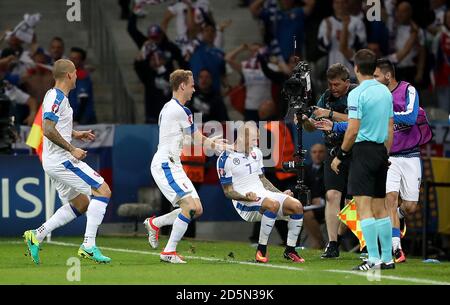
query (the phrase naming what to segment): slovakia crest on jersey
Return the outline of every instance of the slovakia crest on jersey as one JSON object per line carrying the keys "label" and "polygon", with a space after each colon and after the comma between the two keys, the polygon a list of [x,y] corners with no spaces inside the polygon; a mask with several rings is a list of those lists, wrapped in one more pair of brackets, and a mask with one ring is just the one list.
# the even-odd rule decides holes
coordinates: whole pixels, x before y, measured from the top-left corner
{"label": "slovakia crest on jersey", "polygon": [[257,157],[255,152],[253,151],[252,150],[251,155],[253,158],[254,159],[256,160]]}

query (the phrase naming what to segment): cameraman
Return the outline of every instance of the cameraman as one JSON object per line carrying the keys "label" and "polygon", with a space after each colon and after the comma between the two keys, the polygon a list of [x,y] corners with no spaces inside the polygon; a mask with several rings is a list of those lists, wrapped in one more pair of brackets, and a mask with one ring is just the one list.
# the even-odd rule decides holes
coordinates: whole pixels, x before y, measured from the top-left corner
{"label": "cameraman", "polygon": [[[329,241],[326,249],[320,258],[335,258],[339,257],[339,242],[343,233],[345,232],[345,226],[340,226],[340,222],[337,216],[340,210],[342,200],[347,193],[348,167],[348,163],[342,164],[340,173],[336,174],[331,168],[331,163],[335,155],[343,140],[343,135],[331,132],[324,132],[325,143],[328,150],[324,168],[324,181],[326,193],[326,198],[325,217]],[[302,118],[302,124],[306,131],[311,132],[315,130],[314,122],[322,118],[326,118],[337,122],[348,121],[347,99],[348,95],[357,85],[350,83],[350,71],[343,65],[338,63],[331,66],[327,72],[328,88],[320,98],[310,119],[304,114]]]}

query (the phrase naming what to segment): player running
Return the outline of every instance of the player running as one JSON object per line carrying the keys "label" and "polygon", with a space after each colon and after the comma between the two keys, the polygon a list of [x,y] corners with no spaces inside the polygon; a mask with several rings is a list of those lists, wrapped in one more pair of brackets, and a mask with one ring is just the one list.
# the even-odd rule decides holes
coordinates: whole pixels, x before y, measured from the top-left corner
{"label": "player running", "polygon": [[177,254],[176,249],[178,243],[184,235],[191,220],[200,216],[203,210],[201,202],[195,188],[183,169],[180,159],[185,135],[190,135],[196,143],[201,143],[206,147],[220,151],[228,147],[223,139],[214,138],[210,139],[203,136],[193,123],[192,113],[185,105],[191,98],[194,91],[194,82],[191,70],[176,70],[170,76],[170,83],[173,93],[173,98],[165,104],[159,116],[159,142],[158,149],[151,162],[151,174],[160,190],[176,209],[169,213],[156,218],[152,217],[145,220],[144,224],[148,232],[148,240],[151,247],[157,249],[159,231],[162,226],[173,225],[171,234],[168,243],[160,255],[161,261],[172,263],[186,263],[182,256]]}
{"label": "player running", "polygon": [[303,223],[303,206],[297,199],[293,198],[290,190],[282,192],[276,188],[265,178],[262,152],[258,149],[258,130],[254,122],[246,122],[238,131],[238,137],[233,150],[224,152],[220,156],[217,162],[217,168],[220,180],[226,197],[232,199],[233,205],[239,215],[247,222],[254,222],[261,221],[259,241],[256,256],[256,262],[267,263],[269,259],[267,248],[269,236],[277,219],[288,220],[288,231],[287,244],[284,254],[285,258],[296,263],[303,263],[304,259],[296,252],[295,248]]}
{"label": "player running", "polygon": [[55,186],[63,205],[53,216],[37,229],[24,232],[24,236],[30,256],[36,264],[40,263],[39,251],[40,245],[46,236],[55,229],[65,225],[86,212],[87,221],[84,241],[77,252],[79,256],[92,260],[98,263],[109,263],[111,259],[103,255],[95,243],[98,227],[102,222],[111,194],[109,187],[101,176],[96,173],[92,168],[82,161],[86,157],[87,152],[70,144],[73,138],[88,141],[95,140],[95,135],[90,131],[73,131],[73,112],[67,97],[70,91],[75,88],[77,76],[74,64],[69,60],[62,59],[55,62],[53,69],[53,74],[55,81],[55,87],[47,91],[43,103],[43,121],[44,139],[42,158],[43,169],[51,179]]}

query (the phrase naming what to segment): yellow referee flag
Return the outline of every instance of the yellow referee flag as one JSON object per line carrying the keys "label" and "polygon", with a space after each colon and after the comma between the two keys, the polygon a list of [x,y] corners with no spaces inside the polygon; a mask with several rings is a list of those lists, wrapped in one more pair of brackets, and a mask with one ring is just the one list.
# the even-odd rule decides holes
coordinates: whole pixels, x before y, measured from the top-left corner
{"label": "yellow referee flag", "polygon": [[358,239],[360,244],[360,250],[362,250],[366,245],[366,243],[364,239],[359,218],[357,212],[356,207],[356,203],[353,198],[343,209],[342,209],[338,215],[339,219],[349,228]]}
{"label": "yellow referee flag", "polygon": [[35,117],[30,133],[27,138],[26,143],[29,146],[35,149],[38,155],[42,162],[42,155],[43,137],[42,116],[42,106],[41,106]]}

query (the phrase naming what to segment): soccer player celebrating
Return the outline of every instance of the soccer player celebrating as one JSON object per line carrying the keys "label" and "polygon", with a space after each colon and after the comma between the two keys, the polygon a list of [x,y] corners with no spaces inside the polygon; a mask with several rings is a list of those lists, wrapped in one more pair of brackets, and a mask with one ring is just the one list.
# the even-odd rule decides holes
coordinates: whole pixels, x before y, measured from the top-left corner
{"label": "soccer player celebrating", "polygon": [[[419,145],[420,141],[420,133],[409,133],[405,136],[405,131],[413,129],[416,124],[419,115],[425,115],[425,113],[419,106],[419,95],[416,89],[410,84],[404,81],[398,82],[395,76],[395,69],[392,63],[386,59],[380,59],[377,63],[377,67],[374,76],[377,80],[387,86],[392,93],[394,106],[394,138],[389,160],[391,164],[387,173],[386,197],[388,208],[391,210],[393,251],[396,263],[401,263],[407,261],[401,246],[400,220],[405,218],[405,214],[412,215],[417,211],[417,205],[419,198],[421,178],[422,176]],[[399,194],[401,199],[401,203],[399,206]],[[415,137],[416,142],[412,141]]]}
{"label": "soccer player celebrating", "polygon": [[162,226],[173,225],[172,231],[167,245],[160,254],[161,261],[172,263],[187,263],[176,251],[177,244],[183,237],[192,218],[201,216],[203,210],[201,202],[195,188],[183,169],[180,159],[185,135],[190,135],[196,143],[200,142],[203,146],[220,151],[229,148],[225,140],[216,138],[209,139],[202,135],[193,122],[192,112],[185,105],[191,98],[194,91],[194,82],[191,70],[176,70],[170,76],[169,82],[173,93],[173,98],[165,104],[159,115],[159,142],[158,149],[152,160],[151,167],[151,173],[157,185],[163,194],[172,204],[176,209],[169,213],[156,218],[152,217],[145,220],[144,224],[148,232],[148,240],[152,248],[157,248],[159,231]]}
{"label": "soccer player celebrating", "polygon": [[254,122],[246,122],[238,131],[238,136],[233,150],[222,153],[217,162],[217,168],[220,180],[226,197],[232,200],[234,207],[239,215],[247,222],[254,222],[261,221],[259,241],[256,256],[256,262],[267,263],[269,259],[267,249],[269,236],[277,219],[288,220],[288,229],[287,246],[284,253],[285,258],[297,263],[303,263],[304,259],[297,254],[295,248],[303,223],[303,206],[297,199],[293,198],[290,190],[282,192],[276,188],[265,178],[262,152],[258,149],[258,130]]}
{"label": "soccer player celebrating", "polygon": [[23,234],[31,257],[36,264],[40,263],[39,253],[40,245],[46,236],[55,229],[68,223],[86,212],[87,221],[84,241],[77,252],[79,256],[101,263],[109,263],[111,259],[103,255],[96,245],[95,241],[98,228],[102,222],[111,194],[109,187],[101,176],[96,173],[92,168],[82,161],[86,157],[87,152],[70,144],[72,138],[89,141],[95,140],[95,135],[90,131],[76,131],[72,129],[73,123],[73,112],[67,97],[70,91],[75,88],[77,76],[75,65],[69,60],[61,59],[55,62],[53,69],[53,74],[55,81],[55,86],[46,93],[43,103],[43,120],[44,140],[42,158],[43,169],[53,182],[63,203],[67,203],[57,210],[54,215],[36,230],[28,230]]}

